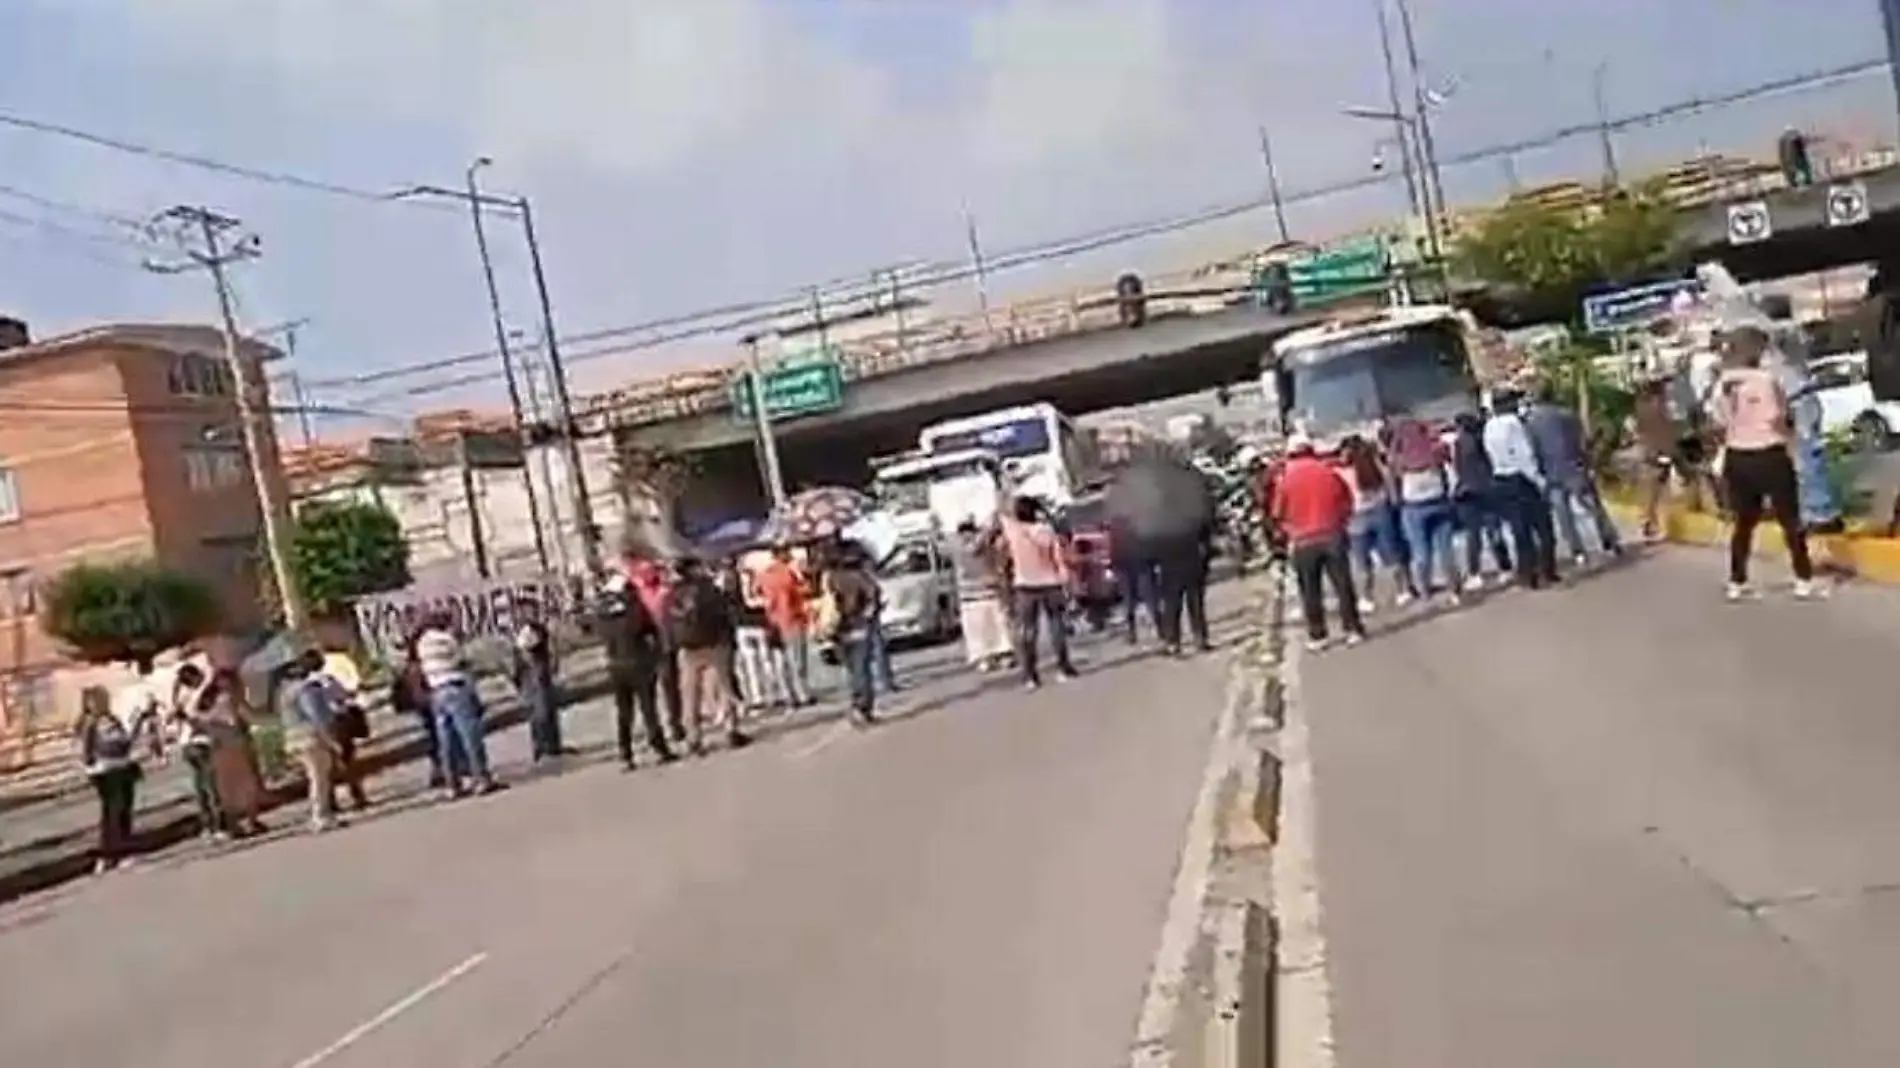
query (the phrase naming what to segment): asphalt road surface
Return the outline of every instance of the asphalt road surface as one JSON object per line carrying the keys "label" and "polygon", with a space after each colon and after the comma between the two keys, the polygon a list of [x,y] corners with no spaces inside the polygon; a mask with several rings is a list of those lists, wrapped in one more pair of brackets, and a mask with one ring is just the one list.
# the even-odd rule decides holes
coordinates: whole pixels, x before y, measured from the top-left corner
{"label": "asphalt road surface", "polygon": [[[457,805],[404,805],[333,835],[288,837],[217,855],[189,852],[0,913],[0,1058],[17,1065],[290,1068],[465,1068],[651,1064],[682,1068],[1025,1065],[1100,1068],[1124,1059],[1224,689],[1225,655],[1169,663],[1099,639],[1082,646],[1084,678],[1036,692],[951,669],[942,651],[908,657],[899,670],[922,683],[901,697],[892,722],[862,734],[825,719],[770,733],[749,750],[626,776],[604,761]],[[1215,599],[1227,638],[1239,631],[1240,589],[1231,583]]]}
{"label": "asphalt road surface", "polygon": [[1802,604],[1772,593],[1760,604],[1721,603],[1717,555],[1676,550],[1547,594],[1507,592],[1484,604],[1377,635],[1365,646],[1301,660],[1303,707],[1311,726],[1317,802],[1320,897],[1331,965],[1337,1059],[1342,1068],[1772,1066],[1893,1066],[1900,1046],[1900,710],[1900,593],[1844,589],[1828,604]]}

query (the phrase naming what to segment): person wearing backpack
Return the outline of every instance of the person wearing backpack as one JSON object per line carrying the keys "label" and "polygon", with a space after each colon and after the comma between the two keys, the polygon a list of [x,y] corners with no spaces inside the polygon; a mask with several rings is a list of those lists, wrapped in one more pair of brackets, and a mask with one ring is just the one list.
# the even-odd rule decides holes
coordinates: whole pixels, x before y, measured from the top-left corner
{"label": "person wearing backpack", "polygon": [[129,855],[137,788],[142,772],[133,754],[134,738],[132,730],[113,712],[110,694],[103,687],[89,686],[81,693],[81,711],[75,726],[82,765],[101,803],[95,872],[102,873],[116,867]]}
{"label": "person wearing backpack", "polygon": [[704,733],[710,705],[716,724],[725,731],[730,748],[742,748],[751,741],[740,728],[735,695],[730,690],[728,668],[734,655],[736,625],[728,599],[696,560],[686,558],[677,564],[677,577],[665,600],[665,631],[676,653],[684,724],[689,749],[697,755],[704,753]]}
{"label": "person wearing backpack", "polygon": [[663,764],[679,759],[670,745],[660,712],[660,691],[663,663],[668,655],[659,623],[624,573],[616,572],[608,576],[595,603],[593,630],[603,640],[615,713],[616,746],[624,771],[634,771],[633,724],[637,709],[649,746]]}

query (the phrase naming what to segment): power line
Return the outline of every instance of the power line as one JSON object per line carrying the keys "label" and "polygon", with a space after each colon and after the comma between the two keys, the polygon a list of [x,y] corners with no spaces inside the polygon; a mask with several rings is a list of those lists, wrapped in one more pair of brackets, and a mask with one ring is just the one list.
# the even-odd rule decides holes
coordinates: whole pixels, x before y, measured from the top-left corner
{"label": "power line", "polygon": [[145,221],[134,217],[101,210],[58,199],[10,185],[0,184],[0,196],[9,197],[41,208],[84,217],[136,232],[143,232],[146,227]]}
{"label": "power line", "polygon": [[285,171],[270,170],[224,161],[210,156],[183,152],[94,132],[67,125],[7,112],[0,112],[0,125],[68,139],[96,147],[163,161],[257,182],[282,186],[369,202],[391,203],[385,193],[308,177]]}
{"label": "power line", "polygon": [[[1578,137],[1656,125],[1672,119],[1754,99],[1817,88],[1887,70],[1889,61],[1879,58],[1761,82],[1709,97],[1696,97],[1610,120],[1565,125],[1541,134],[1447,156],[1441,166],[1463,166],[1557,145]],[[563,337],[565,343],[581,344],[625,338],[674,326],[692,326],[640,340],[575,354],[570,362],[630,353],[674,342],[722,334],[768,324],[800,309],[799,297],[732,305],[627,326],[607,328]],[[1173,217],[1107,228],[1076,236],[1022,247],[985,261],[985,270],[1002,270],[1033,265],[1232,219],[1273,205],[1272,196],[1258,196]],[[486,362],[497,357],[493,349],[356,375],[309,382],[309,387],[331,389],[377,383]],[[1368,174],[1283,193],[1281,204],[1300,203],[1382,186],[1396,179],[1388,174]],[[495,381],[498,373],[481,372],[372,395],[378,400],[409,399]],[[976,268],[961,261],[920,264],[908,288],[928,289],[974,277]]]}

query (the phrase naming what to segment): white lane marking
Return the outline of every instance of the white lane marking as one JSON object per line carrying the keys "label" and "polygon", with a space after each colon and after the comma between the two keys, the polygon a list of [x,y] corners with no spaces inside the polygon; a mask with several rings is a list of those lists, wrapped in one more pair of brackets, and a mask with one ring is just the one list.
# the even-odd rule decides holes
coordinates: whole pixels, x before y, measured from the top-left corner
{"label": "white lane marking", "polygon": [[345,1034],[329,1045],[297,1062],[294,1068],[313,1068],[332,1058],[466,975],[485,962],[488,956],[487,952],[479,952],[389,1006]]}

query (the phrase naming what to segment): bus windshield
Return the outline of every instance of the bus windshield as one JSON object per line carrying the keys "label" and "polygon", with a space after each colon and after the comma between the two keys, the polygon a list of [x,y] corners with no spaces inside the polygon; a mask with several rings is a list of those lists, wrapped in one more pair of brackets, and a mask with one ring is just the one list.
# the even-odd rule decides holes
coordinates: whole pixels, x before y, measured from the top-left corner
{"label": "bus windshield", "polygon": [[1321,435],[1403,414],[1433,421],[1449,418],[1476,406],[1477,388],[1459,331],[1451,323],[1398,329],[1328,342],[1284,354],[1278,373],[1281,408],[1291,428]]}
{"label": "bus windshield", "polygon": [[933,434],[925,446],[931,454],[954,452],[969,449],[986,449],[1004,459],[1015,459],[1045,454],[1051,451],[1052,443],[1049,421],[1043,417],[1027,416],[1022,418],[981,427]]}

